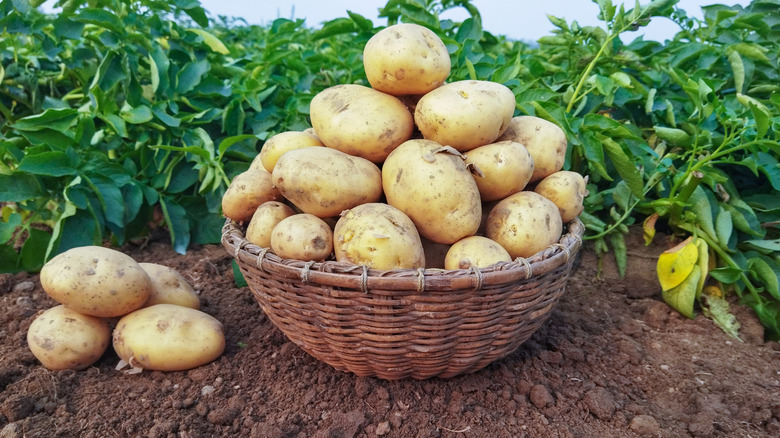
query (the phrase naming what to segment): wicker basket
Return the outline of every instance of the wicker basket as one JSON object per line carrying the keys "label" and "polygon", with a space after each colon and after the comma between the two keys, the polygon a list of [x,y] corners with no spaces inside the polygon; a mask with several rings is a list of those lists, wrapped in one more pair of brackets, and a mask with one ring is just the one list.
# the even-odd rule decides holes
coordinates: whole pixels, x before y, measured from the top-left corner
{"label": "wicker basket", "polygon": [[563,293],[574,258],[581,245],[584,225],[577,219],[568,224],[559,242],[529,258],[499,264],[483,270],[444,270],[434,269],[379,271],[332,261],[319,263],[282,259],[265,249],[248,242],[241,227],[229,220],[223,228],[222,243],[236,261],[256,299],[267,316],[289,339],[316,358],[340,370],[385,379],[449,377],[476,371],[514,351],[539,328]]}

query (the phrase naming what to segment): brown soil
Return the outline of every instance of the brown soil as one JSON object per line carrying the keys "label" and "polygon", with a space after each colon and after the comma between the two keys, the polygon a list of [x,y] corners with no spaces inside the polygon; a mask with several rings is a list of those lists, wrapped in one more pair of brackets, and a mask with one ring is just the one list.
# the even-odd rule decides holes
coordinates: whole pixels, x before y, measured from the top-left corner
{"label": "brown soil", "polygon": [[780,344],[762,342],[762,329],[748,309],[734,307],[742,327],[740,341],[728,336],[701,315],[691,321],[670,310],[661,300],[653,265],[661,247],[646,247],[635,235],[631,241],[628,277],[619,280],[607,260],[599,277],[595,254],[587,247],[582,251],[566,293],[542,328],[514,353],[476,373],[450,379],[386,381],[339,372],[304,353],[268,321],[248,290],[234,287],[230,258],[221,246],[207,246],[177,256],[163,238],[143,248],[131,245],[123,249],[137,260],[162,263],[180,270],[201,294],[203,310],[225,323],[227,351],[215,362],[189,371],[128,374],[115,370],[118,358],[111,349],[93,366],[83,371],[50,371],[41,366],[26,346],[26,332],[37,312],[56,304],[41,289],[38,275],[0,275],[0,430],[0,437],[206,437],[237,436],[260,437],[563,437],[710,436],[767,437],[780,435]]}

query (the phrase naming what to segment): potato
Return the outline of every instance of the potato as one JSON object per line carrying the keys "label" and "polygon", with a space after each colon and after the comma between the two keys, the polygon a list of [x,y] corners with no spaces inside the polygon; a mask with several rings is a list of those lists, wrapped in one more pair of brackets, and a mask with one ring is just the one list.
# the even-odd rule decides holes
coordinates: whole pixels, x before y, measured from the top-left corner
{"label": "potato", "polygon": [[499,141],[510,140],[524,145],[529,152],[534,162],[534,171],[529,182],[536,182],[553,173],[562,169],[564,164],[567,147],[567,140],[564,131],[553,123],[535,116],[519,116],[513,118],[510,122],[507,129],[499,139]]}
{"label": "potato", "polygon": [[271,173],[275,165],[279,158],[286,152],[290,150],[316,146],[324,146],[317,136],[304,132],[292,131],[287,131],[275,135],[268,139],[263,145],[259,153],[255,158],[250,165],[251,169],[259,166]]}
{"label": "potato", "polygon": [[246,231],[246,239],[250,242],[261,247],[270,248],[271,234],[274,227],[282,220],[295,214],[292,208],[285,204],[277,201],[269,201],[259,206],[251,219]]}
{"label": "potato", "polygon": [[338,216],[342,211],[364,203],[375,202],[380,199],[382,192],[381,170],[368,160],[346,154],[337,150],[328,148],[306,148],[289,151],[280,157],[272,174],[272,182],[286,199],[298,206],[302,211],[322,218]]}
{"label": "potato", "polygon": [[318,137],[326,146],[351,155],[364,158],[375,163],[381,163],[393,149],[411,137],[414,129],[414,121],[407,107],[398,98],[367,87],[355,84],[343,84],[328,88],[318,93],[310,102],[310,118]]}
{"label": "potato", "polygon": [[555,243],[560,239],[562,232],[562,224],[561,217],[555,204],[537,193],[529,191],[522,191],[509,196],[495,205],[488,216],[485,236],[495,241],[505,248],[513,259],[519,257],[529,257]]}
{"label": "potato", "polygon": [[253,167],[235,176],[222,198],[222,208],[224,216],[230,219],[240,222],[244,222],[250,220],[258,206],[266,202],[280,199],[281,196],[279,190],[273,185],[271,174],[263,168]]}
{"label": "potato", "polygon": [[382,175],[383,187],[388,203],[405,213],[414,223],[420,235],[437,243],[451,244],[464,237],[475,234],[479,226],[481,215],[481,204],[479,192],[476,184],[465,164],[464,156],[431,140],[420,139],[405,142],[389,155],[383,166]]}
{"label": "potato", "polygon": [[271,247],[274,253],[282,258],[309,261],[322,261],[329,257],[333,249],[333,232],[326,222],[314,215],[304,213],[294,215],[284,219],[277,224],[272,231],[271,238]]}
{"label": "potato", "polygon": [[175,269],[160,264],[143,262],[139,264],[149,276],[152,282],[152,292],[142,307],[148,307],[157,304],[174,304],[195,309],[200,309],[200,301],[199,297],[193,288],[181,274]]}
{"label": "potato", "polygon": [[336,224],[334,232],[334,250],[337,261],[361,265],[380,270],[425,268],[425,256],[419,234],[410,218],[394,207],[383,203],[370,203],[358,206],[343,213]]}
{"label": "potato", "polygon": [[402,23],[389,26],[378,32],[367,41],[363,53],[363,63],[367,78],[372,88],[392,95],[415,94],[424,94],[442,85],[450,73],[451,63],[448,51],[441,39],[432,31],[420,25],[408,23]]}
{"label": "potato", "polygon": [[149,277],[139,264],[129,256],[121,252],[108,248],[96,246],[75,247],[56,256],[44,265],[40,272],[40,278],[43,289],[55,300],[71,309],[84,314],[101,317],[111,317],[124,315],[141,307],[152,293],[153,286]]}
{"label": "potato", "polygon": [[199,310],[172,304],[157,304],[131,313],[121,318],[113,332],[113,347],[119,357],[133,367],[161,371],[175,371],[191,369],[213,361],[221,355],[225,347],[225,340],[222,324],[215,318]]}
{"label": "potato", "polygon": [[455,269],[484,268],[502,261],[511,261],[512,259],[508,252],[498,243],[486,237],[480,236],[471,236],[460,240],[452,245],[445,256],[445,269],[451,270]]}
{"label": "potato", "polygon": [[539,182],[533,190],[551,201],[559,208],[563,223],[568,223],[581,214],[584,208],[583,202],[588,193],[586,187],[587,181],[583,176],[578,173],[569,171],[558,171],[546,177]]}
{"label": "potato", "polygon": [[512,141],[501,141],[478,147],[469,151],[466,155],[466,163],[474,165],[481,171],[482,176],[472,173],[483,201],[492,201],[502,199],[525,188],[533,172],[534,166],[532,158],[526,148],[520,144]]}
{"label": "potato", "polygon": [[111,338],[111,332],[108,322],[102,318],[82,314],[61,305],[49,309],[38,315],[31,324],[28,330],[27,337],[28,346],[35,357],[47,368],[51,370],[79,370],[87,368],[99,359],[107,349]]}
{"label": "potato", "polygon": [[424,95],[418,102],[415,109],[414,119],[424,138],[435,141],[443,145],[449,145],[462,152],[494,142],[506,129],[514,113],[516,104],[514,94],[505,86],[496,82],[469,80],[448,83]]}

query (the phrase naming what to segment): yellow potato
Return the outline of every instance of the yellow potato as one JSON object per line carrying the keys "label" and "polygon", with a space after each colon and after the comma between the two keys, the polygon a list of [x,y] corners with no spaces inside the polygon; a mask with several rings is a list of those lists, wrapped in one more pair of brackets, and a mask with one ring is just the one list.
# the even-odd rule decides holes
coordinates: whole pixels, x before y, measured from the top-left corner
{"label": "yellow potato", "polygon": [[138,368],[163,371],[175,371],[191,369],[213,361],[221,355],[225,347],[225,340],[222,324],[215,318],[199,310],[172,304],[157,304],[131,313],[120,319],[113,333],[113,346],[118,356],[132,366]]}
{"label": "yellow potato", "polygon": [[508,252],[498,243],[488,238],[481,236],[471,236],[460,240],[451,246],[445,257],[445,269],[451,270],[455,269],[484,268],[503,261],[511,261],[512,259]]}
{"label": "yellow potato", "polygon": [[451,63],[449,53],[441,39],[432,31],[420,25],[408,23],[402,23],[389,26],[375,34],[365,45],[363,55],[363,63],[367,78],[372,88],[392,95],[415,94],[424,94],[442,85],[450,73]]}
{"label": "yellow potato", "polygon": [[398,209],[384,203],[370,203],[358,206],[343,213],[336,224],[334,232],[334,250],[337,261],[367,266],[374,269],[384,270],[399,269],[413,269],[425,267],[425,257],[420,237],[411,219]]}
{"label": "yellow potato", "polygon": [[254,167],[247,170],[235,176],[222,198],[222,208],[224,216],[233,220],[240,222],[244,222],[250,220],[258,206],[266,202],[280,199],[281,196],[279,190],[273,185],[271,174],[263,168]]}
{"label": "yellow potato", "polygon": [[511,141],[501,141],[478,147],[466,153],[466,163],[474,165],[480,170],[482,175],[473,174],[483,201],[490,201],[499,200],[524,189],[529,181],[534,169],[533,160],[525,147],[518,143]]}
{"label": "yellow potato", "polygon": [[283,203],[276,201],[269,201],[259,206],[251,219],[246,231],[246,239],[250,242],[261,247],[270,248],[271,234],[274,227],[282,220],[295,214],[292,208]]}
{"label": "yellow potato", "polygon": [[310,102],[310,118],[318,137],[326,146],[351,155],[364,158],[375,163],[381,163],[393,149],[411,137],[414,127],[414,121],[408,109],[398,98],[367,87],[355,84],[343,84],[328,88],[318,93]]}
{"label": "yellow potato", "polygon": [[578,173],[569,171],[558,171],[546,177],[539,182],[533,190],[551,201],[559,208],[563,223],[568,223],[581,214],[584,208],[583,201],[588,192],[586,188],[587,180],[583,176]]}
{"label": "yellow potato", "polygon": [[382,175],[383,187],[388,203],[405,213],[414,223],[420,235],[437,243],[451,244],[464,237],[475,234],[479,226],[481,217],[481,202],[477,185],[466,166],[463,156],[456,151],[429,140],[408,140],[389,155],[383,166]]}
{"label": "yellow potato", "polygon": [[513,259],[519,257],[529,257],[555,243],[560,239],[562,232],[562,220],[557,208],[551,201],[534,192],[528,191],[522,191],[509,196],[494,206],[488,217],[486,227],[486,237],[495,241],[505,248]]}
{"label": "yellow potato", "polygon": [[306,132],[290,131],[286,131],[275,135],[268,139],[263,145],[260,152],[250,164],[250,168],[256,168],[259,166],[271,173],[275,165],[279,158],[286,152],[290,150],[316,146],[324,146],[320,140],[316,136]]}
{"label": "yellow potato", "polygon": [[273,229],[271,237],[271,247],[274,253],[282,258],[309,261],[322,261],[329,257],[333,250],[333,232],[328,224],[314,215],[304,213],[291,216],[280,221]]}
{"label": "yellow potato", "polygon": [[512,119],[503,135],[499,137],[499,141],[510,140],[524,145],[529,152],[534,162],[534,172],[529,182],[536,182],[553,173],[562,169],[564,164],[567,147],[567,140],[564,131],[553,123],[535,116],[519,116]]}
{"label": "yellow potato", "polygon": [[152,282],[152,292],[142,307],[148,307],[157,304],[174,304],[195,309],[200,309],[200,301],[199,297],[193,288],[181,274],[176,270],[167,266],[154,263],[142,263],[139,264],[149,276]]}
{"label": "yellow potato", "polygon": [[382,196],[381,171],[375,164],[368,160],[346,154],[335,149],[315,147],[288,151],[278,161],[272,175],[272,180],[283,196],[298,207],[304,212],[323,218],[338,216],[342,211],[364,203],[375,202]]}
{"label": "yellow potato", "polygon": [[448,83],[424,95],[418,102],[415,109],[414,120],[424,138],[452,147],[463,152],[494,142],[506,129],[514,113],[516,105],[515,97],[511,90],[502,84],[486,81],[467,80]]}
{"label": "yellow potato", "polygon": [[49,309],[38,315],[29,327],[27,335],[28,345],[34,356],[47,368],[53,370],[80,370],[88,367],[98,360],[106,350],[110,342],[111,336],[111,331],[107,321],[102,318],[82,314],[61,305]]}
{"label": "yellow potato", "polygon": [[111,317],[124,315],[141,307],[146,301],[152,292],[153,287],[150,278],[137,262],[124,253],[109,248],[94,246],[72,248],[56,256],[44,265],[40,273],[40,278],[43,289],[55,300],[71,309],[84,314],[101,317]]}

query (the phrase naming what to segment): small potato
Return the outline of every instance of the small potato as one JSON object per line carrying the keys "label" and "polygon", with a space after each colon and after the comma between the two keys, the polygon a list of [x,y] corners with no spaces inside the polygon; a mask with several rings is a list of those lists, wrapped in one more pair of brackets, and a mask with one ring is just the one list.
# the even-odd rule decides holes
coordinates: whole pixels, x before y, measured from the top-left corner
{"label": "small potato", "polygon": [[199,310],[172,304],[157,304],[131,313],[120,319],[113,333],[113,347],[119,357],[133,367],[161,371],[175,371],[191,369],[213,361],[221,355],[225,347],[225,340],[222,324],[215,318]]}
{"label": "small potato", "polygon": [[101,317],[110,317],[121,316],[140,308],[146,301],[152,292],[153,287],[149,276],[136,261],[124,253],[108,248],[96,246],[75,247],[56,256],[44,265],[40,272],[40,278],[43,289],[56,301],[79,313]]}
{"label": "small potato", "polygon": [[432,31],[420,25],[408,23],[402,23],[389,26],[375,34],[365,45],[363,55],[363,62],[367,78],[372,88],[392,95],[415,94],[424,94],[442,85],[450,73],[451,65],[449,53],[441,39]]}
{"label": "small potato", "polygon": [[176,270],[167,266],[154,263],[138,263],[149,276],[152,282],[152,293],[142,307],[148,307],[157,304],[174,304],[195,309],[200,309],[200,301],[199,297],[193,288],[181,274]]}
{"label": "small potato", "polygon": [[37,316],[28,329],[27,338],[29,347],[35,357],[47,368],[51,370],[79,370],[87,368],[95,362],[104,354],[111,340],[111,330],[107,321],[102,318],[82,314],[61,305],[47,310]]}
{"label": "small potato", "polygon": [[451,246],[445,257],[445,269],[451,270],[455,269],[484,268],[503,261],[510,261],[512,260],[509,254],[500,244],[488,238],[481,236],[471,236],[460,240]]}
{"label": "small potato", "polygon": [[318,146],[324,146],[317,136],[304,132],[292,131],[287,131],[275,135],[268,139],[263,145],[259,153],[252,162],[250,166],[252,169],[260,166],[269,172],[273,172],[276,163],[281,156],[286,152],[290,150]]}
{"label": "small potato", "polygon": [[379,203],[371,203],[358,206],[343,213],[336,224],[334,232],[334,247],[336,260],[381,270],[402,269],[413,269],[425,267],[425,256],[419,234],[410,218],[399,210],[387,204]]}
{"label": "small potato", "polygon": [[515,97],[511,90],[503,85],[495,82],[470,80],[448,83],[424,95],[418,102],[415,108],[414,119],[424,138],[453,147],[459,151],[464,152],[494,142],[506,129],[514,113],[516,105]]}
{"label": "small potato", "polygon": [[518,143],[511,141],[501,141],[478,147],[469,151],[466,155],[466,163],[476,166],[481,172],[482,176],[472,173],[477,184],[482,200],[487,202],[502,199],[525,188],[533,172],[534,166],[533,160],[525,147]]}
{"label": "small potato", "polygon": [[235,176],[222,198],[222,208],[224,216],[230,219],[240,222],[244,222],[250,220],[258,206],[266,202],[281,199],[280,191],[273,184],[271,174],[263,168],[254,167],[247,170]]}
{"label": "small potato", "polygon": [[277,201],[269,201],[259,206],[255,212],[246,230],[246,239],[250,242],[264,248],[270,248],[271,234],[274,227],[282,220],[295,214],[292,208],[285,204]]}
{"label": "small potato", "polygon": [[513,118],[509,123],[508,127],[498,141],[510,140],[522,144],[529,151],[534,163],[534,171],[529,182],[536,182],[553,173],[562,169],[564,164],[567,147],[567,140],[564,131],[553,123],[535,116],[519,116]]}
{"label": "small potato", "polygon": [[552,202],[537,193],[529,191],[522,191],[509,196],[495,205],[488,216],[486,228],[486,236],[495,241],[505,248],[513,259],[520,257],[529,257],[555,243],[560,239],[562,232],[562,220],[557,208]]}
{"label": "small potato", "polygon": [[326,222],[316,216],[304,213],[291,216],[280,221],[273,229],[271,237],[271,248],[275,254],[282,258],[309,261],[322,261],[329,257],[333,249],[333,232]]}
{"label": "small potato", "polygon": [[534,190],[537,193],[552,201],[559,208],[563,223],[568,223],[582,213],[584,207],[583,203],[584,199],[588,192],[586,188],[587,180],[583,176],[578,173],[569,171],[558,171],[546,177],[537,184]]}

